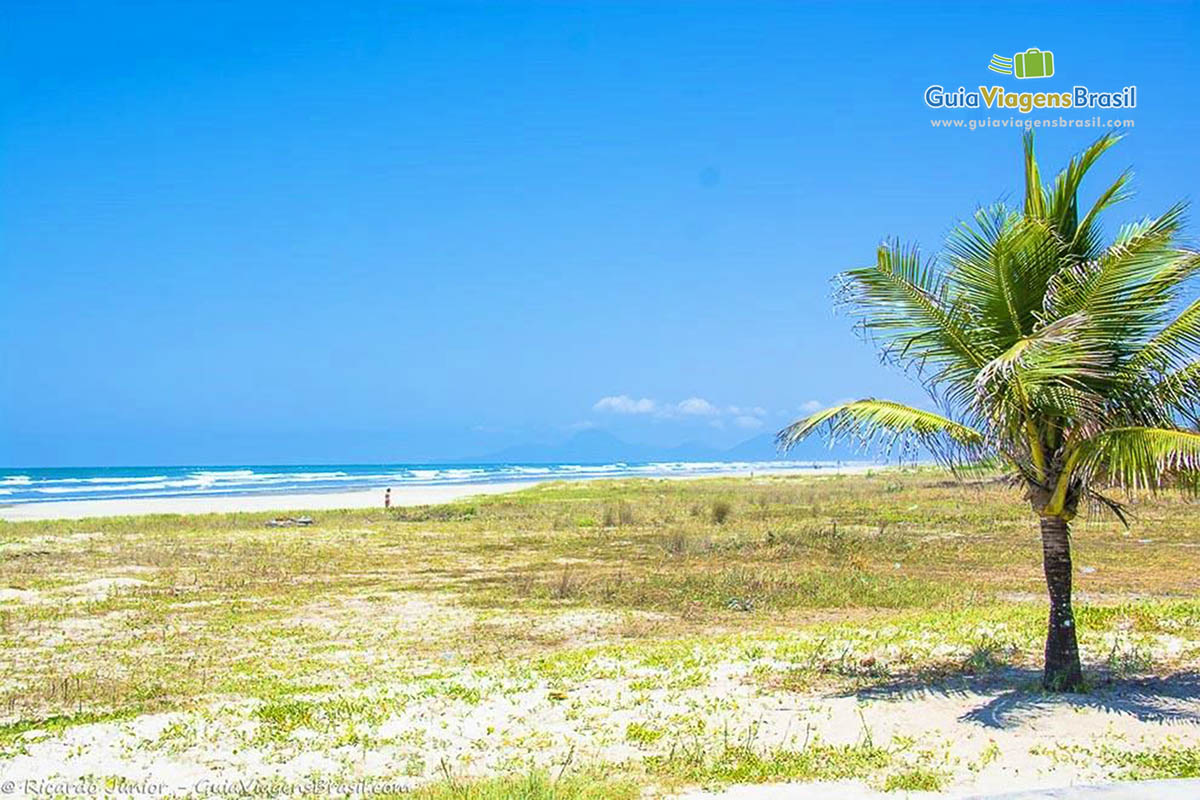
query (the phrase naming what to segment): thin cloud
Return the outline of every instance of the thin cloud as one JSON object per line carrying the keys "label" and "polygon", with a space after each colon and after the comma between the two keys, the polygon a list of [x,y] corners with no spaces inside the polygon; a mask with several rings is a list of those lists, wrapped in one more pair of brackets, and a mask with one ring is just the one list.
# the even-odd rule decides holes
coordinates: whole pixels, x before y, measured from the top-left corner
{"label": "thin cloud", "polygon": [[655,413],[658,409],[657,405],[654,400],[647,398],[634,399],[628,395],[604,396],[593,405],[593,410],[601,412],[632,415],[649,414]]}
{"label": "thin cloud", "polygon": [[603,397],[593,405],[593,411],[610,414],[648,416],[665,420],[681,420],[687,418],[706,418],[713,427],[722,427],[726,419],[736,426],[749,429],[762,427],[769,412],[760,406],[739,406],[733,405],[721,407],[702,397],[692,396],[676,403],[663,403],[648,397],[637,398],[624,394]]}
{"label": "thin cloud", "polygon": [[708,401],[702,398],[693,396],[677,404],[674,408],[680,415],[695,416],[716,416],[721,413],[719,409]]}

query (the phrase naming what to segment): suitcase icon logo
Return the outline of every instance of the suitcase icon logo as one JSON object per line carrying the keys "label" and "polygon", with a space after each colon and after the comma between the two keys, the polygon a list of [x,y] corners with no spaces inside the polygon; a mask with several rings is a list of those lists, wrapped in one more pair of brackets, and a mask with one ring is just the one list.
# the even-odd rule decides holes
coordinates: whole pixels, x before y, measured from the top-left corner
{"label": "suitcase icon logo", "polygon": [[1011,58],[994,54],[988,66],[989,70],[1002,74],[1013,75],[1019,79],[1040,78],[1050,77],[1054,75],[1054,60],[1052,51],[1042,51],[1037,48],[1030,48],[1022,53],[1017,53]]}

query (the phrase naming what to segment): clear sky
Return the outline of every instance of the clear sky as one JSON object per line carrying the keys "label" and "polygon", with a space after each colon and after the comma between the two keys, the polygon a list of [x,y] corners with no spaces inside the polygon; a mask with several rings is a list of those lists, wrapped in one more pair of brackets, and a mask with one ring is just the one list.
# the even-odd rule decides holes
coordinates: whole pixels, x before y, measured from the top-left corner
{"label": "clear sky", "polygon": [[[1019,134],[1013,128],[936,130],[931,118],[1019,117],[1011,112],[933,112],[921,99],[927,85],[1000,85],[1012,90],[1138,87],[1138,108],[1115,115],[1137,123],[1098,174],[1135,166],[1140,193],[1119,215],[1133,219],[1195,194],[1200,171],[1200,12],[1195,4],[1051,4],[475,3],[18,3],[5,1],[0,41],[0,465],[401,461],[456,457],[596,426],[634,441],[732,443],[780,426],[807,408],[855,395],[921,400],[921,391],[885,367],[830,307],[830,276],[869,261],[880,238],[900,235],[933,250],[949,226],[981,204],[1020,193]],[[988,59],[1031,47],[1054,51],[1056,77],[1022,81],[987,71]],[[1044,161],[1054,168],[1101,131],[1045,129],[1038,136]]]}

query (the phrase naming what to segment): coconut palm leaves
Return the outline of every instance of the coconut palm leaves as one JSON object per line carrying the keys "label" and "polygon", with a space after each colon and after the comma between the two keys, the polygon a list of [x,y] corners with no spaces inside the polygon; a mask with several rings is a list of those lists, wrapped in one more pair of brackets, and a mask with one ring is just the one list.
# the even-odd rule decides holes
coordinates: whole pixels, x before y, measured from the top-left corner
{"label": "coconut palm leaves", "polygon": [[950,299],[948,282],[932,264],[922,264],[919,252],[896,244],[885,244],[878,249],[874,266],[847,271],[843,277],[842,302],[861,316],[861,328],[869,335],[880,339],[886,356],[899,362],[934,368],[931,384],[955,383],[977,370],[985,361],[983,354],[976,352],[968,315]]}
{"label": "coconut palm leaves", "polygon": [[1108,482],[1131,488],[1155,488],[1161,485],[1167,476],[1176,475],[1193,476],[1200,471],[1200,433],[1173,429],[1131,427],[1107,430],[1080,444],[1072,453],[1074,473],[1091,478],[1101,477]]}
{"label": "coconut palm leaves", "polygon": [[976,430],[934,413],[887,401],[866,399],[841,404],[819,412],[797,422],[780,432],[779,436],[782,446],[788,447],[824,426],[833,438],[845,437],[867,442],[890,437],[892,444],[902,444],[911,438],[930,450],[949,455],[957,452],[980,454],[984,443],[984,436]]}
{"label": "coconut palm leaves", "polygon": [[[828,409],[781,430],[777,441],[785,448],[819,428],[833,435],[878,441],[889,447],[921,444],[948,463],[998,456],[1021,475],[1051,493],[1065,483],[1067,511],[1095,485],[1114,483],[1141,488],[1156,487],[1195,466],[1186,456],[1200,385],[1200,301],[1187,297],[1192,276],[1200,269],[1200,255],[1178,245],[1185,207],[1176,205],[1160,216],[1122,227],[1109,245],[1102,244],[1099,224],[1104,211],[1128,196],[1129,172],[1121,175],[1082,213],[1078,204],[1079,188],[1092,166],[1119,138],[1102,136],[1045,185],[1028,135],[1025,140],[1025,198],[1020,211],[999,205],[982,209],[952,231],[940,256],[924,261],[917,250],[890,241],[879,248],[874,265],[846,271],[840,278],[839,300],[859,321],[860,329],[879,345],[887,359],[919,375],[940,413],[869,399]],[[1148,446],[1149,441],[1183,446],[1178,458]],[[1112,430],[1146,432],[1136,445],[1128,432],[1112,439],[1097,438]],[[1141,469],[1131,467],[1134,451],[1146,456]],[[1177,432],[1184,438],[1165,438],[1150,431]]]}

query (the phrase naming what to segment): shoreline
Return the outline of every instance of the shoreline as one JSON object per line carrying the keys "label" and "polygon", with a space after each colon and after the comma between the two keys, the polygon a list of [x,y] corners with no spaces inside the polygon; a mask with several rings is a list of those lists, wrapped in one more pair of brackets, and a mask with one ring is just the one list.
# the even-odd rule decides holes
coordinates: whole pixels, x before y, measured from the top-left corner
{"label": "shoreline", "polygon": [[[13,522],[63,520],[160,514],[250,513],[383,508],[384,487],[347,491],[127,498],[112,499],[47,501],[0,506],[0,521]],[[392,486],[392,507],[439,504],[476,496],[486,496],[520,491],[550,481],[542,480],[464,483],[450,485]],[[579,478],[570,481],[623,480],[695,480],[707,478],[792,475],[824,475],[855,474],[884,468],[884,465],[850,465],[798,469],[792,468],[717,471],[700,475],[651,476],[630,478],[593,477]]]}

